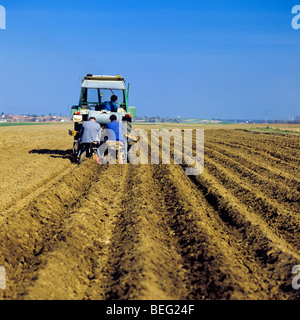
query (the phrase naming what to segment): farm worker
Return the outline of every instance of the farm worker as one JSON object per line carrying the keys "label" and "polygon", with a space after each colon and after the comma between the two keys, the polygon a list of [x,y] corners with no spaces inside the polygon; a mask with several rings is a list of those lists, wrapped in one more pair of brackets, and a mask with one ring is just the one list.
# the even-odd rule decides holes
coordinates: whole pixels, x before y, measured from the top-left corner
{"label": "farm worker", "polygon": [[106,105],[104,110],[107,110],[113,112],[117,112],[118,105],[117,103],[118,97],[116,95],[112,95],[111,98],[111,100],[106,102]]}
{"label": "farm worker", "polygon": [[80,130],[79,134],[79,138],[78,140],[80,144],[85,143],[89,143],[96,142],[100,143],[101,133],[101,128],[99,124],[96,121],[95,117],[90,117],[89,121],[84,122]]}
{"label": "farm worker", "polygon": [[[98,146],[100,145],[101,133],[101,127],[99,123],[97,123],[95,117],[90,117],[89,121],[84,122],[79,132],[79,140],[78,138],[79,145],[79,149],[81,144],[88,143],[98,142]],[[99,159],[99,154],[97,156]]]}
{"label": "farm worker", "polygon": [[[122,123],[118,122],[117,119],[116,115],[112,115],[111,114],[110,119],[111,122],[107,124],[107,132],[108,137],[106,143],[106,145],[109,153],[110,150],[117,151],[118,151],[118,158],[119,164],[123,164],[123,158],[126,142],[124,136]],[[106,163],[108,159],[108,154],[106,154],[103,159],[102,164]]]}

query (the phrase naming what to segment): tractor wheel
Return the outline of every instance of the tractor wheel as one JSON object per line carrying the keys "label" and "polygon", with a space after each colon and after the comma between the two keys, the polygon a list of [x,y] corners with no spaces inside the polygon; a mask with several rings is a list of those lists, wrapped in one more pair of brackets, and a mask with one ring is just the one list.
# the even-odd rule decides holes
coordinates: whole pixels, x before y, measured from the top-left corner
{"label": "tractor wheel", "polygon": [[78,149],[79,143],[78,145],[78,140],[74,140],[72,152],[75,157],[78,153]]}
{"label": "tractor wheel", "polygon": [[[131,139],[127,138],[127,160],[130,164],[131,160],[131,151],[132,143]],[[130,135],[132,134],[132,122],[128,122],[127,120],[127,134]]]}
{"label": "tractor wheel", "polygon": [[127,134],[131,134],[132,130],[132,122],[127,121]]}
{"label": "tractor wheel", "polygon": [[76,139],[73,144],[73,146],[71,156],[71,160],[72,162],[76,162],[77,161],[78,149],[78,142]]}
{"label": "tractor wheel", "polygon": [[84,161],[86,157],[86,153],[87,153],[85,149],[80,155],[78,160],[78,164],[80,164]]}
{"label": "tractor wheel", "polygon": [[[130,135],[131,135],[132,131],[132,123],[131,122],[127,122],[127,134]],[[128,147],[131,146],[131,142],[130,139],[127,138],[127,141]]]}

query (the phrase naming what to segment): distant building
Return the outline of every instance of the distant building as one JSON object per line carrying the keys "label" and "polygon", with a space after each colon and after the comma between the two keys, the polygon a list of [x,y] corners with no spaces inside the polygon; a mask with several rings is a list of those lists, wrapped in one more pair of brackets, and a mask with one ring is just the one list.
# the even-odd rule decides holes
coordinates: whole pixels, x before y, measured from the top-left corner
{"label": "distant building", "polygon": [[60,116],[55,115],[47,116],[43,116],[45,115],[40,116],[35,114],[31,115],[17,115],[19,114],[14,115],[10,114],[6,114],[6,116],[4,113],[0,114],[0,122],[68,122],[72,121],[71,117],[65,116],[60,115]]}

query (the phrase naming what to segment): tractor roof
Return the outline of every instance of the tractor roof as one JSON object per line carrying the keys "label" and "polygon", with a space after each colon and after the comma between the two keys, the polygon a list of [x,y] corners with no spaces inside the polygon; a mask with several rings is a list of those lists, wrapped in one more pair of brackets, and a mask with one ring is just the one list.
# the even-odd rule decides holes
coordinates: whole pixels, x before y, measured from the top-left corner
{"label": "tractor roof", "polygon": [[123,77],[119,75],[115,76],[103,75],[92,75],[88,74],[84,79],[81,86],[83,88],[107,89],[115,89],[124,90],[125,88],[125,81]]}

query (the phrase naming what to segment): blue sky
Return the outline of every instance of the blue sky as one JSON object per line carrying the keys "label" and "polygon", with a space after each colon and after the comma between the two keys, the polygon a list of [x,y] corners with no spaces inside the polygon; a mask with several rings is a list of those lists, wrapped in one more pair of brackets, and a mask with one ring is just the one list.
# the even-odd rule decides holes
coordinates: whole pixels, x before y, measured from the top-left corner
{"label": "blue sky", "polygon": [[6,8],[7,30],[0,30],[0,112],[8,113],[41,114],[55,113],[68,114],[71,106],[78,103],[81,77],[88,73],[99,74],[121,74],[131,83],[130,104],[136,106],[138,115],[181,117],[236,119],[287,119],[300,115],[299,74],[300,31],[291,28],[292,7],[300,2],[285,0],[242,0],[238,1],[166,0],[117,0],[113,1],[91,0],[80,1],[74,0],[47,0],[8,1],[0,0],[0,4]]}

